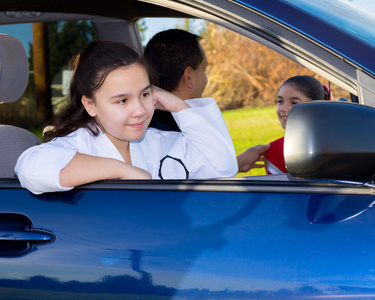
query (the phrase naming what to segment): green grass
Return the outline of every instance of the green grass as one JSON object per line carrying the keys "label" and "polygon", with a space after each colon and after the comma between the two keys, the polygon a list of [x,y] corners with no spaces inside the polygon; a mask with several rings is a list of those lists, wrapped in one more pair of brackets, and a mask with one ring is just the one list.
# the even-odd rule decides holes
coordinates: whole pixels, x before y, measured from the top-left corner
{"label": "green grass", "polygon": [[[250,147],[260,144],[266,144],[283,136],[284,131],[281,127],[276,114],[276,106],[260,108],[245,108],[236,110],[224,111],[223,115],[226,122],[234,144],[237,154],[240,154]],[[265,175],[265,170],[263,169],[254,169],[246,173],[241,173],[237,176]]]}

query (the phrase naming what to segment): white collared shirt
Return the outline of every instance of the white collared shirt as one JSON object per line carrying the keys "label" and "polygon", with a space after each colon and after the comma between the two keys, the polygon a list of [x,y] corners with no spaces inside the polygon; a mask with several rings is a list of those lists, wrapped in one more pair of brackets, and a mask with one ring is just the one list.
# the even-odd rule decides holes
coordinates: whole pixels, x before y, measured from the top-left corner
{"label": "white collared shirt", "polygon": [[[147,170],[151,174],[153,179],[203,179],[234,176],[238,170],[234,147],[226,125],[221,113],[214,99],[210,98],[202,98],[185,101],[192,107],[172,114],[180,128],[182,132],[163,131],[153,128],[148,128],[144,137],[140,141],[129,142],[132,165]],[[59,137],[50,142],[30,148],[19,157],[15,170],[22,186],[28,189],[35,194],[58,191],[65,191],[73,188],[61,187],[59,179],[60,172],[78,152],[95,156],[112,158],[125,161],[114,145],[101,130],[99,136],[93,136],[89,130],[81,128],[65,137]]]}

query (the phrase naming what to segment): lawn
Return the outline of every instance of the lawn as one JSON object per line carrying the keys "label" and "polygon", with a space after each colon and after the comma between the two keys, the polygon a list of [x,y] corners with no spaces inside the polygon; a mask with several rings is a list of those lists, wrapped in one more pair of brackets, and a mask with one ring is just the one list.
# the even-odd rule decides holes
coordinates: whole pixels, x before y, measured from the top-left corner
{"label": "lawn", "polygon": [[[276,114],[276,106],[261,108],[254,109],[246,108],[236,110],[232,110],[223,112],[223,115],[226,122],[234,144],[237,154],[240,154],[248,148],[260,144],[266,144],[283,136],[284,131],[281,127]],[[266,170],[262,169],[254,169],[246,173],[240,173],[239,176],[252,175],[264,175]]]}

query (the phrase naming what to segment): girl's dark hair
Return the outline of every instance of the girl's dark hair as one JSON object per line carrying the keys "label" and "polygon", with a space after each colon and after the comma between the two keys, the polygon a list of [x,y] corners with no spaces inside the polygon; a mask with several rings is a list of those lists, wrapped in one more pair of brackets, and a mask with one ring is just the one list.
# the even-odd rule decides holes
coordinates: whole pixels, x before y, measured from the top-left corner
{"label": "girl's dark hair", "polygon": [[294,84],[295,87],[307,97],[311,99],[312,100],[330,100],[330,94],[329,90],[325,89],[323,85],[316,79],[310,76],[305,75],[301,75],[299,76],[295,76],[290,78],[285,81],[282,85],[283,86],[287,84]]}
{"label": "girl's dark hair", "polygon": [[75,57],[74,62],[75,67],[70,86],[70,97],[66,106],[55,118],[52,122],[51,130],[47,132],[44,141],[46,142],[58,137],[62,137],[67,135],[80,128],[86,128],[91,131],[93,135],[97,136],[99,132],[96,120],[87,113],[81,101],[83,95],[95,102],[95,93],[102,85],[109,73],[121,67],[128,67],[134,64],[140,64],[144,65],[138,53],[124,44],[115,42],[105,41],[95,41],[86,46],[82,53]]}

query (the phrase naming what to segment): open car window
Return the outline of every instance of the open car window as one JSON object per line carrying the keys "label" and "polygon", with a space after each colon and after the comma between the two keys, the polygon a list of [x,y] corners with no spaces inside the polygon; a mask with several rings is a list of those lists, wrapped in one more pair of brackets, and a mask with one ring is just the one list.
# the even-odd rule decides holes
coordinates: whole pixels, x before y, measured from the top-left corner
{"label": "open car window", "polygon": [[[259,121],[244,120],[241,131],[246,132],[237,137],[237,126],[232,126],[231,118],[227,112],[232,109],[247,107],[255,108],[266,106],[275,107],[278,88],[285,78],[298,74],[308,74],[319,78],[332,89],[335,98],[350,99],[349,93],[304,67],[271,49],[237,33],[216,24],[199,19],[155,18],[138,19],[136,27],[144,47],[150,38],[157,32],[156,28],[163,30],[175,28],[182,28],[202,36],[202,45],[207,54],[209,64],[206,71],[209,81],[203,96],[215,98],[225,117],[238,155],[249,147],[269,142],[283,135],[275,112],[271,117],[271,121],[262,130],[257,140],[257,130],[253,130],[254,124]],[[43,24],[49,35],[47,59],[47,67],[50,79],[50,97],[54,114],[66,103],[72,70],[70,59],[92,40],[99,39],[95,24],[89,21],[76,21],[48,23]],[[30,78],[28,87],[23,97],[15,103],[0,107],[0,114],[3,113],[2,121],[8,124],[16,120],[22,120],[20,126],[29,122],[34,122],[37,108],[34,81],[33,47],[34,41],[32,34],[33,24],[3,25],[3,32],[8,32],[21,40],[28,54],[30,63]],[[239,173],[238,177],[258,175],[265,175],[264,169],[254,169],[247,173]],[[14,119],[8,119],[10,106],[13,106],[16,113]],[[72,35],[72,41],[64,40],[67,35]],[[165,23],[163,27],[159,26],[155,28],[157,23]],[[38,134],[42,138],[41,134],[43,128],[39,128]],[[34,127],[34,123],[29,123],[28,127]],[[270,136],[268,140],[264,140],[264,136]]]}

